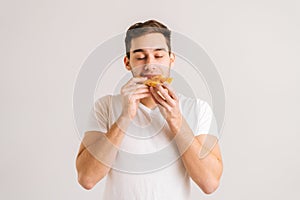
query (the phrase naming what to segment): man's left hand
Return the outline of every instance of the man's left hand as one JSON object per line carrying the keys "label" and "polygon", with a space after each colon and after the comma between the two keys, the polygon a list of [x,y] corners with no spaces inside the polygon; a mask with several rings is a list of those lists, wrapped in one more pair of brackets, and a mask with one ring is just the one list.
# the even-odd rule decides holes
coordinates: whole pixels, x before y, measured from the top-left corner
{"label": "man's left hand", "polygon": [[172,89],[168,83],[163,83],[162,85],[158,85],[155,87],[150,87],[150,90],[152,97],[159,107],[160,111],[166,120],[172,133],[175,134],[179,132],[181,128],[182,122],[182,117],[179,105],[179,100],[173,88]]}

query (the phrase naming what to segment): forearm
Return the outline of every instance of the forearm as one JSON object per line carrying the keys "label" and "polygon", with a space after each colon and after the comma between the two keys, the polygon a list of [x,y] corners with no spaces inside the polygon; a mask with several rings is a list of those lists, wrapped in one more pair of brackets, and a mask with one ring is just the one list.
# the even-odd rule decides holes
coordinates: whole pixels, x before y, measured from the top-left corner
{"label": "forearm", "polygon": [[[206,193],[211,193],[218,187],[220,178],[222,173],[222,161],[220,157],[214,153],[213,148],[218,148],[216,143],[217,141],[214,136],[206,135],[201,135],[200,137],[196,138],[193,133],[184,119],[183,119],[180,131],[175,135],[175,141],[181,154],[181,158],[187,171],[189,175],[202,190]],[[201,138],[201,140],[198,139]]]}
{"label": "forearm", "polygon": [[80,184],[87,189],[91,188],[97,183],[108,173],[112,166],[115,160],[116,156],[118,152],[118,148],[123,140],[124,134],[124,130],[126,130],[129,123],[128,121],[121,117],[120,117],[117,122],[113,124],[111,128],[108,132],[104,134],[100,134],[97,132],[93,132],[85,137],[82,142],[85,148],[79,153],[76,161],[76,165],[78,173],[78,179]]}
{"label": "forearm", "polygon": [[191,146],[185,152],[181,157],[182,160],[187,171],[189,175],[200,188],[206,193],[212,193],[218,187],[220,178],[222,173],[222,161],[218,159],[215,155],[210,153],[204,158],[200,159],[199,156],[199,152],[203,146],[196,140],[194,140]]}

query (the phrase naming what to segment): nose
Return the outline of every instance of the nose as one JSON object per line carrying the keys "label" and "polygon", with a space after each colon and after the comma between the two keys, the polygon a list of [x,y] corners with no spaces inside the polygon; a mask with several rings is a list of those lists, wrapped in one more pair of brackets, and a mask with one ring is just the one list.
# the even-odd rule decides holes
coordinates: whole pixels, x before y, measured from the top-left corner
{"label": "nose", "polygon": [[149,71],[156,69],[155,63],[154,60],[155,60],[152,56],[148,56],[146,60],[146,63],[144,64],[146,64],[144,69],[147,70],[151,70]]}
{"label": "nose", "polygon": [[147,63],[144,68],[144,70],[148,71],[152,71],[156,69],[156,65],[152,63]]}
{"label": "nose", "polygon": [[155,59],[153,55],[148,55],[146,58],[146,64],[149,64],[154,63]]}

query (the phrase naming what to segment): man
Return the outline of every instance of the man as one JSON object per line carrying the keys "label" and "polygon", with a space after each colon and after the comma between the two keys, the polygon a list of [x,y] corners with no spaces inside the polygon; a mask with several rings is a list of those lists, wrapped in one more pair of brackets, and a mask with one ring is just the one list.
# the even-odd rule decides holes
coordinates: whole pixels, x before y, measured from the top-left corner
{"label": "man", "polygon": [[[104,96],[95,103],[95,110],[91,114],[86,132],[80,147],[76,162],[79,183],[86,189],[92,189],[102,178],[107,177],[104,199],[115,200],[126,199],[130,200],[137,199],[176,199],[180,200],[188,199],[190,188],[190,178],[196,183],[203,192],[208,194],[214,192],[218,187],[223,168],[220,149],[217,143],[217,136],[209,133],[210,127],[213,120],[213,114],[208,104],[202,100],[189,98],[176,93],[172,87],[166,82],[153,86],[144,85],[146,80],[158,75],[169,77],[171,68],[175,61],[175,55],[171,52],[170,37],[170,30],[164,25],[154,20],[150,20],[145,22],[132,25],[127,32],[125,40],[126,52],[124,63],[127,70],[131,71],[133,77],[121,88],[121,94]],[[125,156],[124,152],[141,155],[154,154],[169,146],[172,152],[178,151],[178,159],[165,163],[173,154],[159,154],[150,162],[152,158],[132,160]],[[154,160],[161,155],[165,155],[162,159]],[[157,164],[159,162],[165,165]]]}

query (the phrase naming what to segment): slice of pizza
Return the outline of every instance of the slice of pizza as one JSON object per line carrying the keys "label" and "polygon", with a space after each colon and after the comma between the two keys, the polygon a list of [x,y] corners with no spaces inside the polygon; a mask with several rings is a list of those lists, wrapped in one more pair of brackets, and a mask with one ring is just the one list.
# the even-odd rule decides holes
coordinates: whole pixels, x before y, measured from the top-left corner
{"label": "slice of pizza", "polygon": [[144,83],[145,85],[155,87],[159,84],[161,84],[165,82],[169,83],[170,84],[173,80],[174,79],[169,77],[165,77],[162,75],[156,75],[158,76],[154,76],[149,79],[147,79]]}

